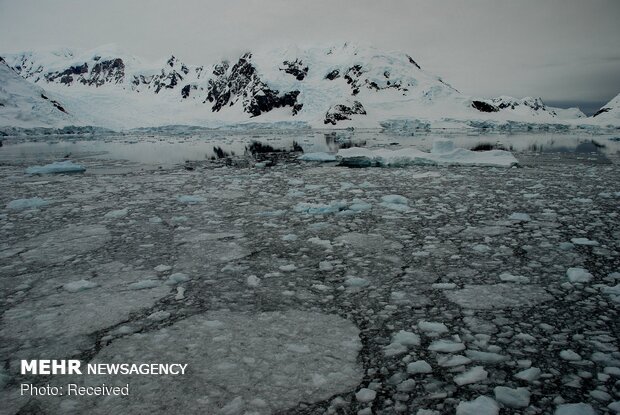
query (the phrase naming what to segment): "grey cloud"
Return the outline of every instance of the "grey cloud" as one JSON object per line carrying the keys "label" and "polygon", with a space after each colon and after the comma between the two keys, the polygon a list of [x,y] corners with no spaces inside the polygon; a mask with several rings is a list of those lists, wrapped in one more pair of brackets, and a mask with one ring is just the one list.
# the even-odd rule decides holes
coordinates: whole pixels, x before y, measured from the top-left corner
{"label": "grey cloud", "polygon": [[380,48],[402,50],[410,54],[427,70],[441,76],[461,91],[472,95],[491,96],[506,94],[521,96],[537,96],[556,101],[603,101],[620,92],[618,45],[620,37],[620,2],[615,0],[519,0],[440,0],[436,1],[416,0],[371,1],[367,0],[249,0],[219,1],[188,0],[176,2],[160,0],[109,0],[105,2],[90,0],[0,0],[0,51],[9,51],[44,48],[54,45],[89,48],[112,42],[119,44],[129,52],[151,59],[160,59],[173,52],[188,63],[207,64],[259,47],[296,43],[302,46],[350,41],[373,44]]}

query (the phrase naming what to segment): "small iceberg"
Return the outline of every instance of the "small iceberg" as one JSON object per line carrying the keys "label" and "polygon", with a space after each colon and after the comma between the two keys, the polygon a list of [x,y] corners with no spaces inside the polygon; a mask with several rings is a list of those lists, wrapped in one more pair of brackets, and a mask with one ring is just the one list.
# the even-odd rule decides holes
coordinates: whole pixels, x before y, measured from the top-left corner
{"label": "small iceberg", "polygon": [[38,197],[22,199],[17,199],[10,202],[6,205],[7,209],[17,210],[34,209],[44,206],[48,205],[47,201],[43,199]]}
{"label": "small iceberg", "polygon": [[452,165],[475,166],[510,167],[517,165],[518,161],[510,151],[495,150],[480,152],[473,151],[462,148],[454,148],[453,141],[441,139],[434,142],[430,153],[411,148],[406,148],[395,150],[384,149],[352,148],[340,150],[336,156],[344,166],[353,167],[402,167],[412,165]]}
{"label": "small iceberg", "polygon": [[42,166],[33,166],[26,169],[26,174],[49,174],[72,173],[82,173],[87,170],[85,167],[79,164],[76,164],[69,160],[60,162],[56,162]]}

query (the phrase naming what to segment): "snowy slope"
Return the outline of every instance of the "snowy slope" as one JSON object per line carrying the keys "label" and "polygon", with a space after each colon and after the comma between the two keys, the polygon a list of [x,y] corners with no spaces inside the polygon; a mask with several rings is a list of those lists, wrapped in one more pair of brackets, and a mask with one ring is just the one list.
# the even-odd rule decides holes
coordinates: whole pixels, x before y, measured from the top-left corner
{"label": "snowy slope", "polygon": [[250,122],[255,123],[292,122],[318,127],[440,126],[447,125],[487,127],[508,122],[572,124],[585,115],[576,109],[564,110],[548,107],[538,98],[517,99],[510,97],[483,99],[468,97],[436,76],[427,72],[410,56],[401,52],[386,52],[370,47],[344,43],[338,46],[302,49],[294,46],[281,49],[247,52],[235,60],[218,62],[210,65],[190,65],[173,56],[157,62],[147,62],[125,53],[111,44],[89,51],[63,50],[43,52],[29,52],[5,55],[6,62],[24,78],[55,93],[69,112],[87,124],[120,129],[178,124],[198,125],[211,127]]}
{"label": "snowy slope", "polygon": [[618,125],[620,124],[620,94],[618,94],[598,111],[594,114],[592,118],[602,123],[610,123]]}
{"label": "snowy slope", "polygon": [[40,87],[23,79],[0,58],[0,126],[25,127],[56,126],[66,125],[73,122],[73,118],[56,98]]}

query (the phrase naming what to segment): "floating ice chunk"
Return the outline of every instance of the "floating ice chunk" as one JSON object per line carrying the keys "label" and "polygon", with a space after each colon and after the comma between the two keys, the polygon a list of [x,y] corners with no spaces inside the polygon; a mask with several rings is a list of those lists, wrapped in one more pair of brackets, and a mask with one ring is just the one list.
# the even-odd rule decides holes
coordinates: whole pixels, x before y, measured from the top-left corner
{"label": "floating ice chunk", "polygon": [[293,234],[286,234],[288,235],[284,235],[282,238],[283,241],[294,241],[298,239],[297,235]]}
{"label": "floating ice chunk", "polygon": [[245,402],[239,395],[232,400],[225,405],[218,411],[218,415],[241,415],[245,407]]}
{"label": "floating ice chunk", "polygon": [[47,201],[39,197],[33,197],[35,198],[17,199],[10,202],[6,205],[7,209],[15,210],[34,209],[48,205]]}
{"label": "floating ice chunk", "polygon": [[481,152],[476,152],[461,148],[456,148],[450,151],[442,145],[440,151],[428,153],[412,148],[404,148],[399,150],[358,148],[341,149],[336,156],[344,166],[369,167],[373,166],[384,167],[402,167],[412,165],[461,165],[484,166],[510,167],[518,164],[518,160],[509,151],[496,150]]}
{"label": "floating ice chunk", "polygon": [[560,356],[563,360],[572,361],[578,361],[582,360],[582,357],[577,353],[572,350],[568,349],[567,350],[563,350],[560,352]]}
{"label": "floating ice chunk", "polygon": [[285,272],[292,272],[296,270],[298,268],[293,264],[288,264],[279,267],[279,270]]}
{"label": "floating ice chunk", "polygon": [[319,270],[325,272],[332,271],[334,268],[331,262],[329,261],[320,261],[319,264]]}
{"label": "floating ice chunk", "polygon": [[482,366],[475,366],[467,371],[460,374],[454,377],[454,382],[460,386],[468,384],[476,383],[483,380],[487,379],[488,373]]}
{"label": "floating ice chunk", "polygon": [[162,321],[170,317],[171,313],[162,310],[152,313],[146,317],[148,318],[147,319],[154,321]]}
{"label": "floating ice chunk", "polygon": [[530,393],[528,389],[520,387],[515,389],[507,387],[502,386],[498,386],[494,388],[495,400],[510,408],[524,408],[529,406],[530,398]]}
{"label": "floating ice chunk", "polygon": [[515,378],[529,382],[532,382],[538,379],[542,373],[540,369],[536,367],[532,367],[527,369],[526,369],[515,374],[514,376]]}
{"label": "floating ice chunk", "polygon": [[595,411],[591,405],[584,403],[574,403],[570,404],[562,404],[557,407],[553,415],[596,415]]}
{"label": "floating ice chunk", "polygon": [[285,348],[289,351],[291,351],[297,353],[310,353],[311,349],[307,345],[303,344],[289,343],[290,344],[285,344]]}
{"label": "floating ice chunk", "polygon": [[206,201],[203,197],[195,195],[182,195],[177,197],[177,201],[180,203],[187,204],[198,204],[203,203]]}
{"label": "floating ice chunk", "polygon": [[403,392],[407,393],[413,391],[415,388],[416,383],[415,380],[411,379],[407,379],[399,384],[397,387],[397,391],[399,392]]}
{"label": "floating ice chunk", "polygon": [[310,287],[318,291],[324,292],[333,290],[332,289],[332,288],[326,285],[322,284],[314,284]]}
{"label": "floating ice chunk", "polygon": [[69,160],[59,162],[55,162],[42,166],[33,166],[26,169],[26,174],[49,174],[72,173],[82,173],[87,169],[80,164],[76,164]]}
{"label": "floating ice chunk", "polygon": [[392,341],[394,343],[398,343],[409,347],[414,346],[419,346],[421,341],[420,336],[414,333],[402,330],[393,336]]}
{"label": "floating ice chunk", "polygon": [[160,282],[156,280],[149,279],[138,281],[127,286],[131,290],[138,290],[154,288],[159,286]]}
{"label": "floating ice chunk", "polygon": [[492,399],[485,396],[481,396],[472,401],[464,402],[460,402],[456,409],[456,415],[498,415],[500,409],[498,404]]}
{"label": "floating ice chunk", "polygon": [[572,238],[571,241],[574,245],[594,246],[600,245],[597,241],[591,240],[587,238]]}
{"label": "floating ice chunk", "polygon": [[258,287],[260,284],[260,278],[259,278],[255,275],[251,275],[247,277],[246,284],[250,287]]}
{"label": "floating ice chunk", "polygon": [[501,273],[499,277],[501,281],[505,282],[509,282],[522,283],[526,284],[530,282],[530,278],[523,276],[517,276],[507,273]]}
{"label": "floating ice chunk", "polygon": [[175,296],[175,300],[181,300],[185,298],[185,294],[184,296],[186,290],[184,287],[180,286],[177,287],[177,292]]}
{"label": "floating ice chunk", "polygon": [[363,212],[371,209],[372,205],[369,203],[355,199],[352,204],[348,206],[348,210],[350,210],[354,212]]}
{"label": "floating ice chunk", "polygon": [[323,152],[316,152],[314,153],[306,153],[298,157],[298,159],[303,161],[326,162],[333,162],[337,161],[336,155]]}
{"label": "floating ice chunk", "polygon": [[444,367],[454,367],[464,365],[471,363],[471,359],[462,355],[445,355],[441,356],[438,356],[437,359],[439,366]]}
{"label": "floating ice chunk", "polygon": [[104,218],[109,219],[116,219],[121,218],[127,215],[128,214],[128,210],[129,209],[125,208],[123,209],[113,210],[109,212],[107,212],[104,216]]}
{"label": "floating ice chunk", "polygon": [[449,300],[454,302],[462,307],[474,309],[491,309],[506,308],[524,306],[530,306],[550,300],[551,296],[541,287],[534,285],[519,284],[519,285],[503,283],[491,285],[468,285],[463,289],[451,291],[444,291],[444,293]]}
{"label": "floating ice chunk", "polygon": [[318,245],[326,249],[332,249],[332,246],[331,241],[327,240],[324,240],[317,237],[313,237],[308,239],[308,242],[310,242],[316,245]]}
{"label": "floating ice chunk", "polygon": [[604,368],[604,373],[615,377],[620,378],[620,367],[609,366]]}
{"label": "floating ice chunk", "polygon": [[74,281],[63,285],[63,287],[66,291],[71,292],[73,293],[90,289],[94,288],[98,286],[99,285],[91,281],[84,280],[82,279],[83,280]]}
{"label": "floating ice chunk", "polygon": [[481,362],[494,363],[502,362],[510,359],[508,356],[490,352],[486,352],[475,350],[466,350],[466,356],[475,361]]}
{"label": "floating ice chunk", "polygon": [[376,397],[376,391],[366,388],[362,388],[355,394],[356,398],[356,400],[363,403],[372,402]]}
{"label": "floating ice chunk", "polygon": [[167,265],[161,264],[155,267],[154,266],[154,270],[158,272],[164,272],[168,271],[172,269],[172,267]]}
{"label": "floating ice chunk", "polygon": [[354,287],[363,287],[369,285],[369,281],[366,279],[358,277],[350,277],[346,279],[345,283],[347,286]]}
{"label": "floating ice chunk", "polygon": [[449,331],[445,324],[438,322],[420,321],[417,325],[420,330],[425,332],[440,333],[446,333]]}
{"label": "floating ice chunk", "polygon": [[451,290],[456,288],[458,286],[454,283],[435,283],[430,286],[435,289],[447,290]]}
{"label": "floating ice chunk", "polygon": [[452,140],[442,139],[435,139],[433,142],[431,153],[441,154],[442,153],[449,153],[453,151],[454,149],[454,143]]}
{"label": "floating ice chunk", "polygon": [[386,357],[388,357],[406,353],[410,347],[417,346],[420,344],[420,338],[417,334],[401,330],[392,337],[392,342],[388,346],[384,347],[384,353]]}
{"label": "floating ice chunk", "polygon": [[162,219],[159,217],[156,216],[149,218],[149,223],[154,224],[158,224],[162,223]]}
{"label": "floating ice chunk", "polygon": [[314,203],[300,202],[292,209],[296,212],[304,214],[315,215],[320,215],[334,213],[346,210],[347,208],[347,203],[340,201],[335,201],[328,204]]}
{"label": "floating ice chunk", "polygon": [[510,220],[518,222],[527,222],[531,220],[530,216],[528,214],[524,213],[514,212],[516,213],[512,213],[509,217],[509,221]]}
{"label": "floating ice chunk", "polygon": [[432,371],[432,367],[426,361],[422,360],[418,360],[407,365],[407,373],[412,374],[422,374],[431,373]]}
{"label": "floating ice chunk", "polygon": [[174,273],[169,276],[165,283],[165,284],[170,286],[189,281],[190,277],[187,275],[183,273]]}
{"label": "floating ice chunk", "polygon": [[449,340],[445,340],[437,340],[432,342],[428,349],[428,350],[437,352],[446,353],[452,353],[464,350],[466,346],[462,343]]}
{"label": "floating ice chunk", "polygon": [[393,342],[383,348],[384,356],[389,357],[400,355],[408,352],[408,347],[399,343],[397,343]]}
{"label": "floating ice chunk", "polygon": [[566,273],[569,281],[573,283],[587,283],[593,279],[593,275],[586,270],[585,269],[576,267],[577,268],[569,268]]}

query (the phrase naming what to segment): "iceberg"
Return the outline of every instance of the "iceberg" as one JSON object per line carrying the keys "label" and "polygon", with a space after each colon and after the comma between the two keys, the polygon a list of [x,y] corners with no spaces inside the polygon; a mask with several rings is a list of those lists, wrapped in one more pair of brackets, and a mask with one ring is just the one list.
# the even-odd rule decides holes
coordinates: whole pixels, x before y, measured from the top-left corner
{"label": "iceberg", "polygon": [[355,167],[402,167],[410,165],[451,165],[474,166],[509,167],[518,165],[518,161],[511,152],[502,150],[495,150],[480,152],[473,151],[462,148],[454,148],[452,140],[436,140],[430,153],[411,148],[405,148],[396,150],[382,149],[352,148],[340,150],[336,156],[344,166]]}
{"label": "iceberg", "polygon": [[26,169],[26,174],[49,174],[72,173],[81,173],[87,170],[85,167],[79,164],[74,163],[69,160],[59,162],[53,162],[53,163],[41,166],[33,166]]}

